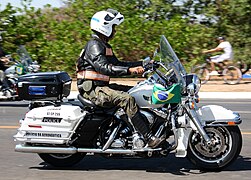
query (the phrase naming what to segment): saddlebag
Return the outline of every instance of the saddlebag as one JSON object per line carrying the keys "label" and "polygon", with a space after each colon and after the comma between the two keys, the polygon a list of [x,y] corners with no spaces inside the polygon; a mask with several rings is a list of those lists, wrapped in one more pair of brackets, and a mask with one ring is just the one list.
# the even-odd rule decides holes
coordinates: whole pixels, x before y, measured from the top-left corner
{"label": "saddlebag", "polygon": [[64,105],[59,106],[48,106],[36,108],[33,109],[26,114],[24,120],[20,120],[21,126],[18,130],[18,133],[13,137],[17,141],[28,143],[39,143],[60,144],[64,144],[68,143],[71,137],[74,133],[78,124],[82,122],[86,114],[86,111],[84,111],[78,106]]}
{"label": "saddlebag", "polygon": [[70,93],[71,87],[71,83],[72,81],[69,75],[65,72],[44,72],[40,73],[35,73],[24,75],[19,77],[17,83],[17,91],[18,95],[21,100],[35,100],[39,99],[46,100],[60,100],[64,97],[67,97]]}

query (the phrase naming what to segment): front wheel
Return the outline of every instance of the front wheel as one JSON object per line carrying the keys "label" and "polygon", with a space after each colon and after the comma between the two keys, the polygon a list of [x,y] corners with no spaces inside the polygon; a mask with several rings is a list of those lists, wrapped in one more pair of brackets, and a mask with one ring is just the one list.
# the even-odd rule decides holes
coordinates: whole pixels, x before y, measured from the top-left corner
{"label": "front wheel", "polygon": [[224,80],[226,83],[231,85],[238,84],[242,78],[242,73],[240,69],[234,66],[229,66],[223,70]]}
{"label": "front wheel", "polygon": [[43,160],[47,163],[53,166],[58,167],[68,167],[72,166],[76,164],[82,160],[86,154],[84,153],[66,154],[48,154],[44,153],[46,154],[38,154],[42,160]]}
{"label": "front wheel", "polygon": [[206,67],[198,66],[194,68],[193,68],[191,72],[196,74],[200,79],[201,80],[201,84],[203,84],[207,83],[210,78],[209,71]]}
{"label": "front wheel", "polygon": [[212,141],[212,145],[207,145],[202,137],[198,133],[194,132],[190,136],[188,148],[188,152],[187,156],[190,161],[201,170],[214,171],[218,171],[226,167],[232,163],[239,155],[242,147],[242,138],[241,133],[238,126],[234,126],[230,127],[218,126],[220,127],[206,127],[205,130]]}

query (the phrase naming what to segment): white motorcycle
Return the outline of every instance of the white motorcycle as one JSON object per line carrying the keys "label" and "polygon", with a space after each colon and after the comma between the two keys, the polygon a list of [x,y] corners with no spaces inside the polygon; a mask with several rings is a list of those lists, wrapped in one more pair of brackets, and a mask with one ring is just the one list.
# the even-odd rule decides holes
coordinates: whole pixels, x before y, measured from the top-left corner
{"label": "white motorcycle", "polygon": [[[13,64],[9,67],[3,72],[0,72],[0,100],[18,100],[17,95],[16,89],[15,85],[19,76],[29,73],[31,73],[38,72],[40,69],[40,65],[37,64],[37,62],[32,60],[25,47],[26,46],[19,46],[17,52],[17,53],[19,57],[19,60],[14,59],[10,57],[9,58],[10,60]],[[2,81],[5,81],[6,85],[3,85]]]}
{"label": "white motorcycle", "polygon": [[66,99],[70,92],[70,88],[71,80],[67,73],[63,72],[37,73],[23,76],[19,78],[17,85],[20,98],[33,101],[30,104],[30,110],[21,121],[21,126],[14,138],[18,143],[15,148],[16,152],[37,153],[47,163],[57,167],[71,166],[82,160],[87,153],[92,154],[100,154],[107,157],[139,157],[143,158],[158,157],[164,157],[173,151],[177,157],[186,157],[196,166],[200,169],[212,171],[223,169],[236,159],[240,153],[242,145],[242,138],[240,130],[238,126],[241,122],[239,114],[220,106],[209,105],[198,108],[198,93],[200,89],[200,81],[196,74],[187,74],[185,70],[165,37],[161,36],[159,48],[156,52],[153,63],[148,60],[143,61],[147,73],[151,73],[147,79],[134,86],[129,92],[136,100],[141,112],[149,122],[152,132],[163,141],[156,148],[150,148],[144,145],[143,138],[133,132],[132,128],[124,121],[125,115],[121,109],[114,108],[106,109],[96,106],[91,102],[78,95],[78,99]]}

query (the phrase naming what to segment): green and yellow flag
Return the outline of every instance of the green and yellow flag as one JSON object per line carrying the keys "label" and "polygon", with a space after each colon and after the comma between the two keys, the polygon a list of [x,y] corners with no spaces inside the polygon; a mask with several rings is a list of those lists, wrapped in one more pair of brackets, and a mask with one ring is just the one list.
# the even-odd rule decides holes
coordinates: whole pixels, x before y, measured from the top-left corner
{"label": "green and yellow flag", "polygon": [[25,74],[25,71],[23,66],[19,64],[19,66],[18,64],[15,68],[15,70],[18,75],[22,75]]}
{"label": "green and yellow flag", "polygon": [[180,85],[178,84],[174,84],[168,88],[166,88],[163,86],[159,84],[155,84],[153,89],[152,100],[152,104],[164,104],[175,103],[179,103],[181,100],[181,94]]}

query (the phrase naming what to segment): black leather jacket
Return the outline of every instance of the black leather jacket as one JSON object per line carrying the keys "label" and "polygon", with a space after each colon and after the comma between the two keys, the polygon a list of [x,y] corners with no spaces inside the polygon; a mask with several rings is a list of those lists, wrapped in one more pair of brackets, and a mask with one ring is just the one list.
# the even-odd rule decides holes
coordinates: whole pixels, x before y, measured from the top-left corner
{"label": "black leather jacket", "polygon": [[[0,70],[4,71],[9,67],[5,65],[6,64],[0,60]],[[4,57],[6,54],[0,45],[0,58]]]}
{"label": "black leather jacket", "polygon": [[6,54],[2,48],[0,44],[0,58],[5,56]]}
{"label": "black leather jacket", "polygon": [[[84,70],[86,70],[95,71],[105,75],[112,76],[116,76],[129,75],[129,73],[128,69],[131,67],[142,66],[142,62],[138,61],[139,62],[125,62],[119,61],[113,52],[111,46],[107,43],[101,40],[97,35],[93,35],[91,40],[88,41],[79,58],[77,64],[77,72]],[[78,80],[78,84],[81,84],[80,80]]]}

